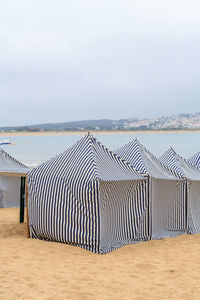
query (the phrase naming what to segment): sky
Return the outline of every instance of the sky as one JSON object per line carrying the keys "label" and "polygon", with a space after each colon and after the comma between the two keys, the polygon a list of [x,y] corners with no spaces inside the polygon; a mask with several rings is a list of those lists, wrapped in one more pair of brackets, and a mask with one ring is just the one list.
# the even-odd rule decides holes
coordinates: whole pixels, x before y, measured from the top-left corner
{"label": "sky", "polygon": [[194,0],[58,0],[0,0],[0,126],[26,125],[50,122],[63,122],[94,119],[148,118],[183,113],[191,113],[200,112],[200,0]]}

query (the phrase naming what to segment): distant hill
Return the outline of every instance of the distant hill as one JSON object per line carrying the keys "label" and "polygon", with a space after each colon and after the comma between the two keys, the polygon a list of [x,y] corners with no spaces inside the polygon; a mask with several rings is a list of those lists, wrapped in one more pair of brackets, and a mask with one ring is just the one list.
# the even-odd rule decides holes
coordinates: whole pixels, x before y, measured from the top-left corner
{"label": "distant hill", "polygon": [[89,120],[68,122],[54,123],[37,124],[33,125],[22,126],[0,127],[0,132],[13,131],[69,131],[92,130],[125,130],[169,130],[194,130],[200,129],[200,113],[196,113],[194,114],[186,114],[174,115],[166,117],[154,118],[145,118],[147,119],[134,118],[115,120],[104,119],[98,120]]}

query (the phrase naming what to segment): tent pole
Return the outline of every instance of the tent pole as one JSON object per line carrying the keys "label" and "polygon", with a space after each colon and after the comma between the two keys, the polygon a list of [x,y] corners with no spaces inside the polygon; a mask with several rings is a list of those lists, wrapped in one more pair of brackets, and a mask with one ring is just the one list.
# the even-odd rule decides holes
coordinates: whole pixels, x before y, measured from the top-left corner
{"label": "tent pole", "polygon": [[28,207],[28,189],[27,176],[25,181],[26,187],[26,214],[27,228],[27,237],[30,238],[29,222]]}
{"label": "tent pole", "polygon": [[151,240],[152,234],[152,229],[151,214],[152,207],[151,206],[150,188],[151,180],[149,174],[148,176],[147,181],[147,185],[148,201],[148,239]]}
{"label": "tent pole", "polygon": [[23,223],[24,221],[24,198],[25,194],[24,196],[25,190],[25,177],[21,177],[21,181],[20,192],[20,223]]}
{"label": "tent pole", "polygon": [[188,220],[189,212],[190,203],[189,200],[190,202],[189,191],[189,187],[188,178],[185,182],[186,191],[185,192],[185,197],[186,213],[186,233],[190,233],[189,230],[189,224]]}

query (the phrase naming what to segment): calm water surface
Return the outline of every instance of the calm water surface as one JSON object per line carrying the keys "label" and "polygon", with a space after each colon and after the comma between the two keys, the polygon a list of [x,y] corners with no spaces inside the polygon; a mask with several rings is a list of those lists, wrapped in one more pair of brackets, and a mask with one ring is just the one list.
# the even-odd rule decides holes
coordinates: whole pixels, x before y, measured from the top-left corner
{"label": "calm water surface", "polygon": [[[187,158],[200,150],[200,133],[195,133],[190,132],[186,133],[138,133],[137,135],[133,134],[93,134],[99,141],[110,149],[114,150],[129,142],[134,138],[137,137],[144,146],[155,155],[159,156],[171,146],[183,157]],[[0,139],[10,139],[14,145],[4,145],[2,148],[21,162],[31,164],[39,164],[64,151],[70,146],[71,146],[79,139],[85,135],[63,135],[41,136],[0,136]]]}

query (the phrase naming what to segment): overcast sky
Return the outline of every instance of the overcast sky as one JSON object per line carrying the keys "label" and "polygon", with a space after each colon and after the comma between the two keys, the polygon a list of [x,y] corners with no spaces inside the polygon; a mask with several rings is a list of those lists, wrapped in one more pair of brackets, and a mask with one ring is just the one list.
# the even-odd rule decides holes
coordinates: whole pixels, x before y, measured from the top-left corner
{"label": "overcast sky", "polygon": [[115,119],[137,117],[155,117],[187,112],[192,113],[200,111],[200,0],[54,0],[0,0],[0,126],[21,125],[39,123],[108,118]]}

